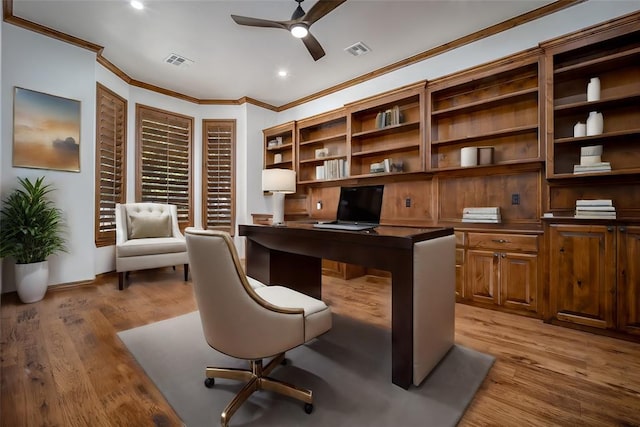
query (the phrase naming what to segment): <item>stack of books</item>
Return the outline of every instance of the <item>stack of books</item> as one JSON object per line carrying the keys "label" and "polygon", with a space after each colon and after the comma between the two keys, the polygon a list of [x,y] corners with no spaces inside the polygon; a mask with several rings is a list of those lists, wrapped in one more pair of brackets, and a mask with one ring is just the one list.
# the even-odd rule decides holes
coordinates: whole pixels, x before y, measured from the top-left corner
{"label": "stack of books", "polygon": [[616,219],[616,211],[611,199],[597,199],[593,200],[577,200],[576,205],[575,218],[596,219]]}
{"label": "stack of books", "polygon": [[462,222],[489,223],[501,223],[500,207],[467,207],[463,209],[463,215]]}
{"label": "stack of books", "polygon": [[580,165],[574,165],[574,174],[599,172],[611,172],[611,167],[610,162],[601,162],[602,149],[603,145],[597,145],[595,146],[590,146],[582,147],[581,150]]}

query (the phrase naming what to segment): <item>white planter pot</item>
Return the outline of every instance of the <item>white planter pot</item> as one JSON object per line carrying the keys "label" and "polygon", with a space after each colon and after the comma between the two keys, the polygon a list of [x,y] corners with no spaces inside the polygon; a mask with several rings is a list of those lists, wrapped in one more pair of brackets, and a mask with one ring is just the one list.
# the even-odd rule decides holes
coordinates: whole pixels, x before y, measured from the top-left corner
{"label": "white planter pot", "polygon": [[19,298],[24,303],[31,303],[39,301],[44,298],[48,285],[48,261],[28,264],[15,264],[15,273],[16,287]]}

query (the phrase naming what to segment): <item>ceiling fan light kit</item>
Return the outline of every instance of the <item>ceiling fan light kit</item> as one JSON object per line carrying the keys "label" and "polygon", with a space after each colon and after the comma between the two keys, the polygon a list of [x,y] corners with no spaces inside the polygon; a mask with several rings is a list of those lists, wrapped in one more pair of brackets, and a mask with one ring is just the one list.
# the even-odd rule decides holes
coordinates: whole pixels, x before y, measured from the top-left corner
{"label": "ceiling fan light kit", "polygon": [[295,0],[298,4],[290,20],[280,21],[240,16],[231,14],[231,18],[239,25],[269,28],[278,28],[288,30],[295,38],[300,38],[312,57],[316,61],[325,55],[325,51],[315,37],[309,32],[311,25],[326,15],[347,0],[318,0],[306,14],[300,4],[305,0]]}

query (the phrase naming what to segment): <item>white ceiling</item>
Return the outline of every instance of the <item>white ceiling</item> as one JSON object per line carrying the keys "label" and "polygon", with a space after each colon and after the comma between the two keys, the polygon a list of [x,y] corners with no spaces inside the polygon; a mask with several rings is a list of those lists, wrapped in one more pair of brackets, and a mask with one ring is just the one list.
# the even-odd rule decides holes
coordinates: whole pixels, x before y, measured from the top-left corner
{"label": "white ceiling", "polygon": [[[143,0],[146,6],[143,11],[134,10],[126,0],[13,0],[14,15],[104,47],[103,56],[131,78],[200,99],[234,100],[247,96],[275,106],[280,106],[360,76],[553,2],[553,0],[349,0],[315,23],[310,30],[326,51],[326,56],[315,62],[300,41],[281,29],[239,26],[232,21],[231,14],[267,19],[289,20],[296,6],[295,0]],[[164,62],[165,58],[174,52],[195,62],[190,67],[177,67]],[[344,48],[361,41],[373,50],[359,58],[346,53]],[[316,0],[306,0],[301,5],[307,12]],[[291,73],[284,79],[276,74],[281,68]]]}

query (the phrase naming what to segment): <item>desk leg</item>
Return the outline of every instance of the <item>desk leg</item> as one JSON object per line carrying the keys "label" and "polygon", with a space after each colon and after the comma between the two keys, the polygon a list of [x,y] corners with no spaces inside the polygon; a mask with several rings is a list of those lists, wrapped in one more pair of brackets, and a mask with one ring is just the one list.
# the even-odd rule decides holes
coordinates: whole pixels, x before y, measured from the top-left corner
{"label": "desk leg", "polygon": [[410,256],[408,261],[401,262],[402,266],[392,271],[392,382],[396,385],[404,389],[408,389],[412,383],[413,379],[413,272],[412,259]]}
{"label": "desk leg", "polygon": [[321,300],[321,259],[313,257],[285,252],[270,249],[247,238],[246,245],[246,274],[268,285],[283,285]]}

